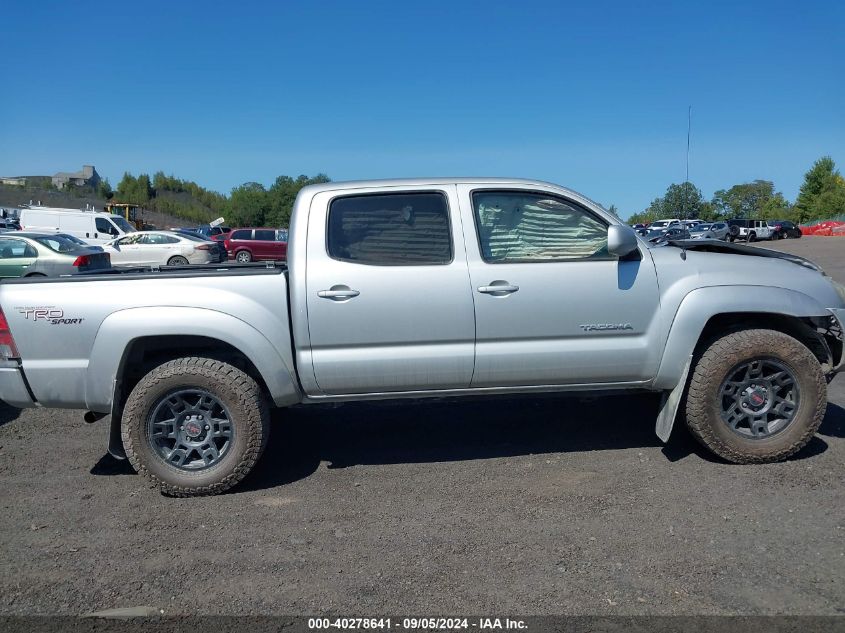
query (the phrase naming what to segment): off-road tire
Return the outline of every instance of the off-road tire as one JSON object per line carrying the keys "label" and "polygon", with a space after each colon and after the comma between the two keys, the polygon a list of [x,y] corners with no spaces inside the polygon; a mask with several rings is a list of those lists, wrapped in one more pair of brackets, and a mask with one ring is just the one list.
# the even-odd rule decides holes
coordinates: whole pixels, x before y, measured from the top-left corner
{"label": "off-road tire", "polygon": [[[126,401],[121,422],[121,435],[127,458],[136,471],[147,479],[163,493],[170,496],[187,497],[219,494],[239,483],[255,466],[268,441],[270,415],[266,399],[256,381],[236,367],[216,359],[197,357],[186,357],[170,361],[156,367],[143,377],[134,388]],[[157,454],[146,437],[147,416],[164,395],[174,390],[188,387],[201,388],[212,394],[226,405],[232,423],[236,430],[232,446],[219,462],[205,469],[194,472],[179,469],[169,464]]]}
{"label": "off-road tire", "polygon": [[749,242],[753,242],[756,241],[756,233],[752,232],[751,231],[748,235],[747,241]]}
{"label": "off-road tire", "polygon": [[183,256],[173,256],[168,260],[167,265],[170,266],[177,266],[188,265],[189,261]]}
{"label": "off-road tire", "polygon": [[[692,372],[686,397],[686,422],[694,437],[712,452],[728,461],[736,463],[762,463],[780,461],[796,453],[812,439],[822,421],[827,403],[827,385],[819,361],[807,347],[793,337],[778,331],[763,329],[746,329],[728,333],[712,341],[699,357]],[[800,391],[800,403],[792,421],[779,432],[765,438],[756,439],[746,438],[732,431],[721,417],[720,389],[729,372],[740,363],[758,358],[773,358],[786,365],[794,376]]]}

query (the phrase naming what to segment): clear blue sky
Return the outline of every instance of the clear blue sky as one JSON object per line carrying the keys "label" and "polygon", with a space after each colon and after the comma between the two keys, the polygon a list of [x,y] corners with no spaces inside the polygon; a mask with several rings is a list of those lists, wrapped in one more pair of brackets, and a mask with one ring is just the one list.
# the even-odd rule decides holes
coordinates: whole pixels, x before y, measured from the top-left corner
{"label": "clear blue sky", "polygon": [[816,158],[829,153],[845,172],[845,1],[793,2],[574,2],[367,2],[174,2],[147,2],[11,2],[4,6],[2,33],[3,66],[0,105],[0,175],[52,174],[91,163],[115,185],[124,171],[164,171],[223,192],[250,179],[269,185],[277,175],[325,172],[335,179],[430,175],[482,175],[534,177],[565,184],[607,205],[616,204],[624,215],[642,209],[671,183],[684,181],[687,105],[693,106],[690,178],[708,197],[717,189],[757,178],[769,179],[792,200],[805,171]]}

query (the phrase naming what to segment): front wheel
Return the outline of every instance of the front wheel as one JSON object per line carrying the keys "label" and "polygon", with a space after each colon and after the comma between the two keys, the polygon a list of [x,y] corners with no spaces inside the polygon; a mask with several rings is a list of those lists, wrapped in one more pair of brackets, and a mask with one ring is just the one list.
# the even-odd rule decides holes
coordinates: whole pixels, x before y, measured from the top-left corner
{"label": "front wheel", "polygon": [[735,463],[758,463],[779,461],[797,452],[809,442],[821,423],[826,407],[826,382],[818,359],[799,341],[779,331],[760,329],[748,329],[727,334],[713,341],[699,358],[692,372],[686,400],[686,414],[687,424],[694,436],[705,446],[720,457]]}
{"label": "front wheel", "polygon": [[187,357],[170,361],[156,367],[140,380],[127,399],[121,422],[121,431],[125,452],[132,466],[165,494],[183,497],[219,494],[237,484],[252,470],[264,449],[269,435],[269,412],[267,402],[255,380],[232,365],[209,358]]}

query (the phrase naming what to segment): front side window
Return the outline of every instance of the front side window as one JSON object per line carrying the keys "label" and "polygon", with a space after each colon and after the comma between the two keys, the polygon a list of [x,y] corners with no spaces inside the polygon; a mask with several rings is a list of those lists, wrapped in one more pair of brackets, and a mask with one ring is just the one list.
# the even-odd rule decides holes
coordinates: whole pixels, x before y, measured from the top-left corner
{"label": "front side window", "polygon": [[142,243],[141,241],[145,236],[142,234],[135,234],[119,239],[116,243],[121,246],[131,245],[133,244]]}
{"label": "front side window", "polygon": [[327,248],[330,256],[339,260],[368,265],[443,265],[452,262],[452,246],[447,201],[443,193],[431,192],[394,194],[378,194],[344,197],[333,200],[330,206],[328,222]]}
{"label": "front side window", "polygon": [[473,194],[473,206],[482,256],[487,263],[541,262],[573,260],[591,258],[608,258],[607,243],[607,224],[581,207],[548,194],[516,191],[480,191]]}
{"label": "front side window", "polygon": [[117,233],[113,226],[109,221],[104,218],[95,218],[95,225],[97,233],[103,233],[110,234]]}

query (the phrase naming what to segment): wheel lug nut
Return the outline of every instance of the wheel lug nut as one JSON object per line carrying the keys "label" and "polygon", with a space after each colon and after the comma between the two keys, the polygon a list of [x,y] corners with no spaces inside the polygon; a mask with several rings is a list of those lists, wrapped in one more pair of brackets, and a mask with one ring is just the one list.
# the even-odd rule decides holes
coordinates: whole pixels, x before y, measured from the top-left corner
{"label": "wheel lug nut", "polygon": [[210,428],[210,426],[209,425],[205,425],[205,430],[209,430]]}

